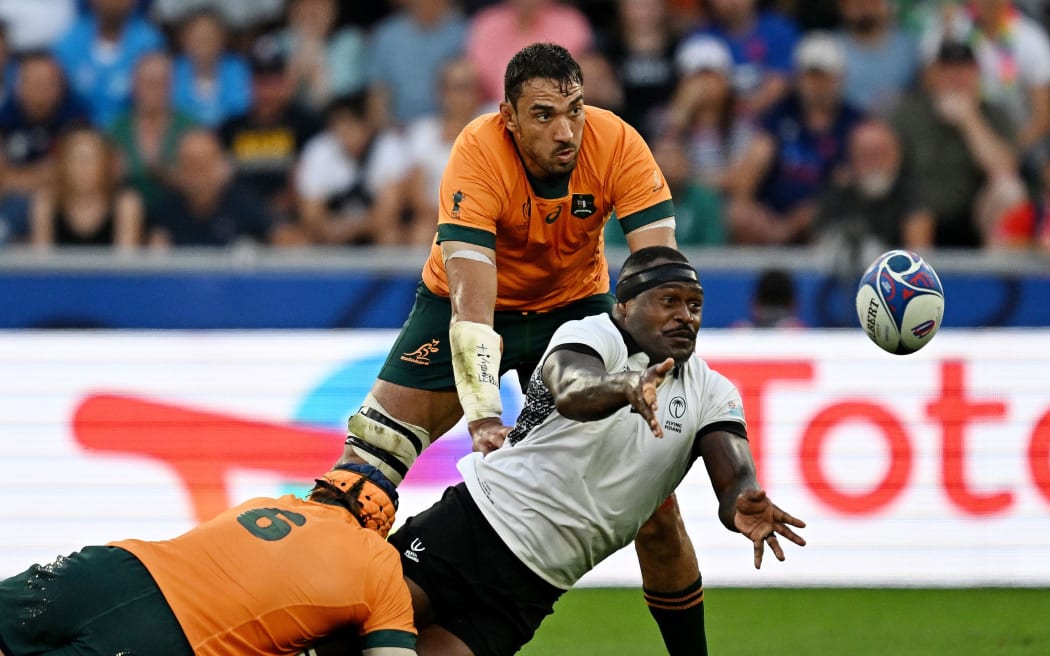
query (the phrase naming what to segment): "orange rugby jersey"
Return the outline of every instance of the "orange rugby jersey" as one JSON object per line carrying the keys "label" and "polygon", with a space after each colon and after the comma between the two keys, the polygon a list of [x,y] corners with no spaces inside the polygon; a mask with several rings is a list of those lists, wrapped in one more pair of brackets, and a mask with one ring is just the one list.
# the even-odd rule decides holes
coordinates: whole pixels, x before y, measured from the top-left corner
{"label": "orange rugby jersey", "polygon": [[434,294],[449,297],[448,283],[439,245],[441,241],[463,241],[495,249],[497,270],[497,310],[547,311],[581,298],[610,290],[608,268],[604,253],[602,229],[614,209],[625,233],[650,223],[675,216],[669,188],[647,145],[636,131],[612,112],[586,105],[584,130],[576,167],[565,182],[550,184],[528,178],[512,137],[498,113],[483,115],[466,126],[455,142],[441,184],[437,238],[423,270],[423,281]]}
{"label": "orange rugby jersey", "polygon": [[155,542],[126,540],[110,543],[134,554],[147,567],[177,618],[195,654],[208,656],[233,653],[251,655],[297,653],[316,639],[348,624],[357,626],[366,647],[412,646],[415,632],[412,606],[396,550],[374,531],[363,529],[344,507],[306,501],[289,495],[278,498],[254,498],[171,540]]}

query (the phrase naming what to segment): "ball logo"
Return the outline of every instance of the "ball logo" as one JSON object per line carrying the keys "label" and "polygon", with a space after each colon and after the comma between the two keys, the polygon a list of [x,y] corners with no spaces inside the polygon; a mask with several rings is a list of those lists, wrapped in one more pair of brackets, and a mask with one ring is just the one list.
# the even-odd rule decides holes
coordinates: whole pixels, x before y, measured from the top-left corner
{"label": "ball logo", "polygon": [[685,412],[686,404],[685,399],[679,396],[674,396],[669,403],[669,410],[671,415],[676,419],[681,418]]}
{"label": "ball logo", "polygon": [[877,316],[880,305],[874,298],[871,298],[868,306],[865,327],[868,334],[873,335],[875,334]]}
{"label": "ball logo", "polygon": [[895,284],[887,272],[883,272],[880,278],[880,282],[884,296],[887,301],[893,298],[895,291]]}
{"label": "ball logo", "polygon": [[926,337],[934,328],[936,324],[934,320],[930,319],[930,320],[925,321],[912,328],[911,332],[915,337],[920,338]]}

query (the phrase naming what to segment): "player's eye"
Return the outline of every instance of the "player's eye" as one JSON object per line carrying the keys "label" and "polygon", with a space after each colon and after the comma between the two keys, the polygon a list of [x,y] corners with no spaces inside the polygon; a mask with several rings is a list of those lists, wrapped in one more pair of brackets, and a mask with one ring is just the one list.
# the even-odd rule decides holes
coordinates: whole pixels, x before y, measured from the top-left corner
{"label": "player's eye", "polygon": [[583,110],[582,106],[576,106],[571,109],[570,112],[573,116],[577,116],[581,114]]}
{"label": "player's eye", "polygon": [[541,122],[546,122],[550,120],[550,114],[548,113],[542,113],[536,115],[537,120]]}

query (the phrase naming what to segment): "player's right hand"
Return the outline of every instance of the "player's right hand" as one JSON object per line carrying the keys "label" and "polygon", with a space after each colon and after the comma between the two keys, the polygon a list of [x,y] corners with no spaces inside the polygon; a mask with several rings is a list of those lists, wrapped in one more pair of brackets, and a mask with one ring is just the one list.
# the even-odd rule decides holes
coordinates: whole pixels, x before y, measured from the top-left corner
{"label": "player's right hand", "polygon": [[668,357],[663,361],[649,367],[640,375],[636,384],[627,389],[627,398],[634,412],[638,412],[648,424],[655,437],[662,438],[663,432],[656,414],[658,407],[656,400],[656,392],[666,375],[676,366],[673,358]]}
{"label": "player's right hand", "polygon": [[469,423],[468,427],[472,440],[472,450],[486,454],[501,447],[511,427],[503,425],[501,419],[497,417],[479,419]]}

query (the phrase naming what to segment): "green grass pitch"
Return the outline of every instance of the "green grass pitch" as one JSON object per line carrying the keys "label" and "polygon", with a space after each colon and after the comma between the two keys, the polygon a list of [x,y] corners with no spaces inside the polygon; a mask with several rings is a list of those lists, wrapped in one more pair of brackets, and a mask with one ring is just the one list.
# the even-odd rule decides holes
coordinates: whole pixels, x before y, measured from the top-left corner
{"label": "green grass pitch", "polygon": [[[752,656],[760,654],[871,656],[940,656],[1050,656],[1050,589],[1009,588],[947,589],[847,589],[834,588],[710,589],[705,590],[706,625],[711,656]],[[532,642],[519,653],[525,656],[666,656],[658,631],[644,605],[639,589],[573,589],[558,602],[554,615],[546,619]]]}

